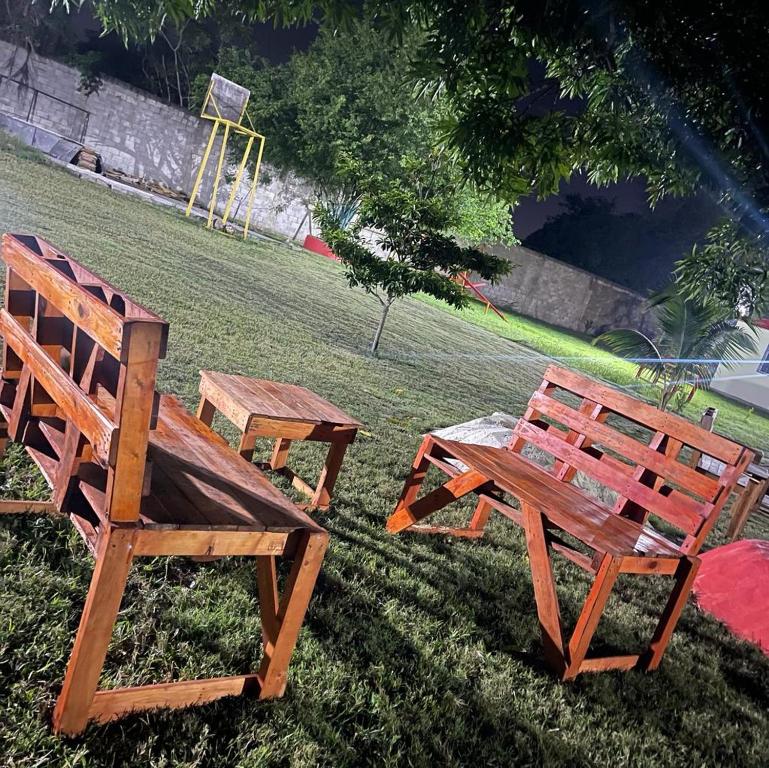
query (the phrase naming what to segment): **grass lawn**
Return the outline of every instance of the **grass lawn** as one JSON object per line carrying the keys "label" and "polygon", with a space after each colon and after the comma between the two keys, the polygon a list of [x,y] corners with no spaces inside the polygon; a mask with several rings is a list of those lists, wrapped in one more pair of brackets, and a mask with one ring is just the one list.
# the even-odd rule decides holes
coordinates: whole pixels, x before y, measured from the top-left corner
{"label": "grass lawn", "polygon": [[[384,527],[423,431],[502,409],[519,414],[549,360],[515,338],[559,356],[596,352],[577,341],[522,320],[490,332],[481,316],[458,317],[416,300],[395,304],[383,340],[381,360],[363,354],[379,312],[375,300],[347,288],[338,264],[279,246],[246,243],[207,231],[175,215],[75,178],[0,138],[0,229],[38,232],[171,321],[169,353],[160,370],[160,387],[195,405],[199,368],[210,368],[283,380],[311,387],[365,422],[368,428],[348,453],[332,509],[319,517],[331,534],[330,550],[292,663],[286,697],[268,704],[238,698],[186,711],[144,713],[105,727],[92,727],[76,742],[53,737],[48,721],[74,635],[93,564],[67,522],[28,517],[0,520],[0,766],[178,766],[539,765],[765,765],[769,749],[769,659],[689,606],[659,672],[584,676],[568,686],[555,681],[540,664],[541,648],[522,532],[496,518],[481,542],[386,534]],[[103,685],[119,685],[242,672],[254,668],[261,653],[253,561],[231,558],[207,564],[161,559],[135,564],[109,654]],[[598,633],[605,646],[631,649],[650,633],[669,582],[626,578]],[[16,447],[0,466],[4,496],[45,494],[43,485]],[[573,620],[588,582],[572,566],[557,562],[563,614]],[[300,445],[295,464],[302,475],[317,471],[321,448]],[[752,417],[720,425],[747,440],[766,428]]]}
{"label": "grass lawn", "polygon": [[[563,364],[618,385],[634,394],[640,395],[656,403],[657,397],[655,387],[636,376],[636,366],[592,345],[590,339],[514,313],[506,312],[507,324],[491,312],[485,313],[483,305],[474,300],[467,308],[456,310],[430,297],[423,297],[427,303],[493,332],[503,337],[520,343],[558,360]],[[756,411],[711,391],[698,391],[683,413],[694,422],[698,421],[706,407],[715,406],[719,411],[716,428],[719,432],[758,449],[769,451],[769,416],[760,411]]]}

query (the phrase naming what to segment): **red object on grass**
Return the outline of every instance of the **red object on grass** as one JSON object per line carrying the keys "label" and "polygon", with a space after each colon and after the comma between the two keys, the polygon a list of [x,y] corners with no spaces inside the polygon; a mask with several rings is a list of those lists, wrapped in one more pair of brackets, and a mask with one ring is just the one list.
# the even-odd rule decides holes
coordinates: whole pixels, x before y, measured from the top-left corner
{"label": "red object on grass", "polygon": [[312,235],[307,235],[303,243],[303,248],[322,255],[336,261],[340,261],[325,242],[321,239]]}
{"label": "red object on grass", "polygon": [[698,605],[723,623],[736,635],[758,645],[765,654],[769,656],[769,541],[742,540],[712,550],[700,555],[702,563],[694,584],[694,592]]}

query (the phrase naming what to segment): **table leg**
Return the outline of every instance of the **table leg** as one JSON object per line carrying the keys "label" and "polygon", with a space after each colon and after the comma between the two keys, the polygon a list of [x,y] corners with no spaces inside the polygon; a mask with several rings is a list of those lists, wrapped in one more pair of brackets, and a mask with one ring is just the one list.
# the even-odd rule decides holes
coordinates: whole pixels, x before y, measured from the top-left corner
{"label": "table leg", "polygon": [[197,418],[209,427],[212,425],[213,418],[215,414],[215,406],[203,396],[201,396],[197,412]]}
{"label": "table leg", "polygon": [[256,437],[248,433],[244,433],[241,437],[239,444],[238,450],[241,456],[249,462],[253,461],[253,455],[256,441]]}
{"label": "table leg", "polygon": [[288,453],[291,445],[292,440],[285,438],[277,438],[275,443],[270,461],[270,468],[273,470],[279,470],[286,467]]}
{"label": "table leg", "polygon": [[330,446],[323,470],[321,472],[317,487],[309,506],[324,509],[329,506],[335,483],[342,465],[348,442],[333,442]]}

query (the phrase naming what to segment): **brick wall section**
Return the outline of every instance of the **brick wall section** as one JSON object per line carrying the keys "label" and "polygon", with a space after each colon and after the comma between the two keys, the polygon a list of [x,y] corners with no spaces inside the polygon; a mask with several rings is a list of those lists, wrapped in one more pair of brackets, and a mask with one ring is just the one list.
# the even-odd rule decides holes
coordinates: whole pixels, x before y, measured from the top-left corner
{"label": "brick wall section", "polygon": [[[39,91],[31,121],[37,125],[82,142],[98,151],[106,165],[132,175],[163,182],[186,193],[190,193],[211,129],[211,122],[203,120],[188,111],[168,104],[141,90],[111,78],[105,78],[98,92],[89,96],[79,92],[80,74],[75,68],[33,54],[28,63],[26,84]],[[254,203],[254,222],[257,227],[292,236],[306,213],[307,185],[292,178],[282,179],[267,166]],[[8,80],[7,75],[15,73],[27,57],[24,51],[0,39],[0,75],[5,75],[0,83],[0,110],[25,119],[29,114],[33,92]],[[203,184],[200,202],[208,206],[213,176],[208,173]],[[230,189],[223,183],[218,197],[221,211]],[[245,197],[250,179],[245,178],[237,197],[238,201]],[[241,218],[245,215],[246,205],[234,206]],[[218,141],[212,150],[212,166],[217,155],[219,146]],[[300,238],[309,230],[306,221],[300,232]],[[236,164],[240,157],[230,158]]]}
{"label": "brick wall section", "polygon": [[493,253],[507,258],[515,267],[495,285],[487,285],[481,290],[497,305],[564,328],[592,336],[616,328],[634,328],[653,334],[653,327],[643,296],[605,279],[542,254],[523,247],[492,246],[488,249]]}

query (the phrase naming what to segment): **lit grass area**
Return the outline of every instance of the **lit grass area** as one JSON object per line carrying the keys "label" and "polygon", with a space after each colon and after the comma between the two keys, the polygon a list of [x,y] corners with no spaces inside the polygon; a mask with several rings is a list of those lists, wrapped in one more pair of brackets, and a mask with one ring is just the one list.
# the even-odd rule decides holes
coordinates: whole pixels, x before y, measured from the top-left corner
{"label": "lit grass area", "polygon": [[[561,685],[542,666],[539,633],[522,532],[497,517],[479,542],[387,534],[384,529],[423,431],[502,409],[519,415],[549,359],[509,338],[415,300],[395,304],[383,340],[381,360],[364,355],[379,312],[376,301],[346,286],[340,267],[324,258],[286,247],[242,242],[204,229],[174,214],[77,179],[0,139],[0,228],[37,232],[166,318],[171,325],[168,355],[160,370],[160,386],[195,406],[199,368],[217,369],[293,382],[311,387],[366,423],[366,430],[348,452],[332,508],[317,518],[331,532],[331,547],[293,659],[285,698],[268,703],[238,698],[184,711],[147,713],[88,730],[79,741],[57,739],[50,731],[50,710],[62,679],[93,566],[84,546],[66,521],[28,517],[0,519],[0,766],[149,766],[157,768],[288,766],[641,765],[765,765],[769,747],[769,659],[689,605],[658,673],[607,673]],[[233,558],[206,564],[180,559],[139,560],[131,573],[102,685],[123,685],[253,670],[261,653],[253,561]],[[651,632],[669,581],[626,577],[599,630],[600,649],[634,650]],[[0,465],[3,496],[43,497],[46,492],[37,473],[15,447]],[[581,572],[558,560],[562,614],[573,621],[589,582]],[[305,477],[318,470],[322,449],[299,445],[294,466]],[[523,341],[553,355],[554,350],[529,338]],[[582,349],[562,334],[564,348]]]}
{"label": "lit grass area", "polygon": [[[526,346],[567,366],[618,385],[630,392],[656,402],[656,390],[652,385],[636,376],[636,366],[592,344],[589,338],[510,312],[504,312],[508,322],[503,321],[477,301],[471,301],[469,306],[460,311],[426,296],[421,298],[427,303],[510,340]],[[693,421],[698,421],[707,406],[716,406],[719,411],[716,429],[721,433],[760,450],[769,451],[769,416],[724,397],[714,391],[698,391],[682,413]]]}

